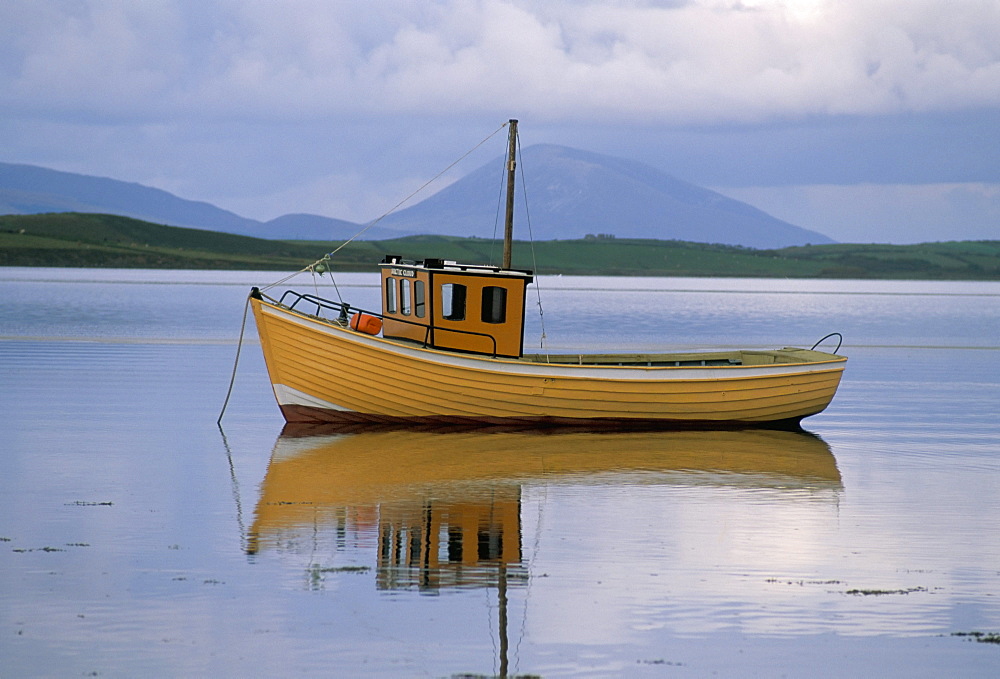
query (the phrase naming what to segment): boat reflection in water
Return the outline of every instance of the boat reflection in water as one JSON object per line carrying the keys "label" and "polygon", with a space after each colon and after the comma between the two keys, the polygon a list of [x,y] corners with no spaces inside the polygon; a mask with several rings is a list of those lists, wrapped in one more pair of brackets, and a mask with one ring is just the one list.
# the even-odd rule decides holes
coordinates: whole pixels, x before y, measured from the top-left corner
{"label": "boat reflection in water", "polygon": [[[840,491],[842,481],[830,448],[819,438],[804,432],[758,430],[621,433],[590,433],[558,431],[436,432],[392,430],[339,433],[329,430],[293,430],[287,427],[275,445],[246,542],[250,555],[269,550],[308,558],[309,588],[320,588],[326,573],[368,569],[375,551],[375,585],[380,591],[411,590],[432,594],[462,588],[496,588],[499,676],[508,676],[508,588],[527,584],[530,562],[522,554],[522,489],[560,485],[696,484]],[[341,555],[350,565],[322,566],[315,560]]]}
{"label": "boat reflection in water", "polygon": [[510,431],[493,433],[384,430],[344,434],[329,428],[297,428],[288,426],[276,442],[245,545],[250,554],[271,550],[316,555],[325,542],[334,553],[365,546],[376,551],[376,584],[381,589],[416,589],[432,592],[447,587],[496,586],[499,565],[505,568],[508,583],[524,582],[528,574],[522,555],[521,506],[522,488],[534,486],[602,484],[732,485],[746,487],[841,489],[841,478],[829,446],[818,437],[804,432],[759,430],[617,433]]}

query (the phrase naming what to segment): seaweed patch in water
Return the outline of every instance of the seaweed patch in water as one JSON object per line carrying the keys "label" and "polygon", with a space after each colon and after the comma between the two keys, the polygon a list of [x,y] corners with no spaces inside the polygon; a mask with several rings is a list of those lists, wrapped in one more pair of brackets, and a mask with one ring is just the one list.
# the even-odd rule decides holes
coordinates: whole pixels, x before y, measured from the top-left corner
{"label": "seaweed patch in water", "polygon": [[769,578],[764,581],[770,584],[782,584],[803,586],[808,585],[826,585],[845,584],[841,581],[837,580],[789,580],[785,581],[774,578]]}
{"label": "seaweed patch in water", "polygon": [[663,659],[657,659],[653,660],[638,660],[637,663],[651,665],[662,665],[666,666],[679,667],[684,666],[684,663],[680,662],[670,661]]}
{"label": "seaweed patch in water", "polygon": [[[466,673],[459,673],[457,674],[452,674],[450,679],[495,679],[496,675],[489,675]],[[507,675],[503,675],[511,679],[541,679],[541,675],[529,674],[521,674]]]}
{"label": "seaweed patch in water", "polygon": [[99,502],[95,501],[75,501],[70,503],[66,503],[66,506],[113,506],[113,502],[107,501],[103,501]]}
{"label": "seaweed patch in water", "polygon": [[846,591],[846,594],[853,595],[874,596],[906,594],[917,592],[926,592],[928,588],[922,587],[914,587],[914,588],[891,590],[867,589],[854,589]]}
{"label": "seaweed patch in water", "polygon": [[343,566],[339,567],[326,567],[324,568],[316,567],[309,569],[314,573],[334,573],[338,572],[355,573],[364,573],[370,571],[372,567],[366,566]]}
{"label": "seaweed patch in water", "polygon": [[980,643],[985,643],[1000,644],[1000,633],[992,632],[989,633],[977,631],[971,632],[956,632],[952,633],[952,636],[961,637],[968,637],[970,641],[974,639],[976,641]]}

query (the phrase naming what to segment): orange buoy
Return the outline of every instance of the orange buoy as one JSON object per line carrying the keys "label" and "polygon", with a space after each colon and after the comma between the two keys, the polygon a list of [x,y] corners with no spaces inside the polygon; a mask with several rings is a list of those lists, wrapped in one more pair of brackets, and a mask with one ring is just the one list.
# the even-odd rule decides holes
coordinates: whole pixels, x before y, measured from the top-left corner
{"label": "orange buoy", "polygon": [[351,318],[350,323],[350,327],[355,330],[364,333],[372,335],[377,335],[382,330],[382,322],[380,318],[368,314],[360,313],[355,313]]}

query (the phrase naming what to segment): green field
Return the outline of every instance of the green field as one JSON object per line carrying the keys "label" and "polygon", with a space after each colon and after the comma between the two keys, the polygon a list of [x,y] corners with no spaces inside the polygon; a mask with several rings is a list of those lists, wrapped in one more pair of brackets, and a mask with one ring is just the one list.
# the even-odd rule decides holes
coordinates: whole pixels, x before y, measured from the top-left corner
{"label": "green field", "polygon": [[[857,244],[817,245],[764,250],[722,245],[636,239],[590,238],[578,240],[515,242],[513,265],[545,274],[637,275],[654,276],[921,279],[932,280],[1000,280],[1000,241],[971,241],[897,245]],[[295,271],[307,266],[341,244],[333,242],[273,241],[202,230],[158,225],[113,215],[62,213],[58,214],[0,216],[0,266],[24,266],[273,270]],[[498,263],[502,247],[492,240],[441,236],[418,236],[384,241],[357,241],[339,250],[332,267],[342,271],[371,271],[386,253],[418,260],[430,257],[477,263]]]}

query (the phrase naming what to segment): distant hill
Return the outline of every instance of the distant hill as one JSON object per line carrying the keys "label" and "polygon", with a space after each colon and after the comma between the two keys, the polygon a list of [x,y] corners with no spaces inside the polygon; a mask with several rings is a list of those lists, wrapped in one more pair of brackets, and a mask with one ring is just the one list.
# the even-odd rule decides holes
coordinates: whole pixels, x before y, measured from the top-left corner
{"label": "distant hill", "polygon": [[[0,214],[34,214],[72,212],[114,214],[150,222],[272,239],[296,239],[342,241],[357,233],[362,226],[348,221],[307,214],[289,214],[267,222],[248,219],[205,202],[185,200],[165,191],[130,182],[58,171],[30,165],[0,163]],[[382,230],[377,226],[365,234],[365,239],[398,236],[399,232]]]}
{"label": "distant hill", "polygon": [[52,212],[95,212],[121,215],[143,220],[197,228],[210,228],[220,231],[232,232],[259,224],[207,203],[185,200],[164,191],[134,183],[52,170],[35,166],[0,163],[0,207],[6,214],[34,214]]}
{"label": "distant hill", "polygon": [[0,216],[0,265],[65,267],[284,270],[299,270],[322,256],[324,249],[313,243],[265,240],[240,235],[149,223],[121,216],[92,213],[52,213],[52,214]]}
{"label": "distant hill", "polygon": [[[676,178],[639,162],[553,145],[534,145],[523,150],[517,180],[523,172],[534,239],[579,239],[588,235],[609,234],[619,238],[641,238],[727,244],[758,248],[834,243],[827,236],[789,224],[749,205]],[[380,224],[408,232],[491,237],[497,217],[504,163],[499,159],[480,168],[422,202],[384,218]],[[522,192],[518,191],[515,228],[520,238],[528,237]]]}
{"label": "distant hill", "polygon": [[[269,239],[316,240],[343,241],[358,233],[363,226],[349,221],[303,213],[301,214],[287,214],[264,223],[257,227],[241,232],[255,237]],[[362,239],[367,240],[398,236],[399,234],[376,226],[363,234]]]}
{"label": "distant hill", "polygon": [[[518,176],[525,186],[519,190],[515,226],[519,237],[541,239],[573,239],[602,234],[623,238],[669,239],[768,248],[834,242],[828,237],[779,220],[751,206],[681,180],[635,161],[553,145],[535,145],[523,150]],[[204,202],[188,201],[164,191],[116,180],[67,173],[32,166],[0,163],[0,214],[32,214],[73,211],[117,214],[151,222],[266,238],[343,241],[361,230],[360,224],[316,215],[290,214],[265,223],[248,219]],[[417,234],[491,237],[495,227],[502,230],[502,217],[498,215],[504,162],[498,158],[419,203],[387,216],[362,236],[368,241]],[[530,221],[522,199],[527,190]]]}
{"label": "distant hill", "polygon": [[[513,266],[536,269],[539,274],[564,274],[747,277],[930,279],[934,280],[1000,280],[1000,241],[929,243],[914,245],[817,245],[766,250],[723,245],[641,239],[591,239],[515,242]],[[272,241],[216,232],[152,224],[114,215],[66,213],[60,214],[0,216],[0,266],[37,266],[254,270],[293,271],[304,269],[330,249],[331,242]],[[377,278],[376,264],[387,252],[412,259],[439,258],[478,263],[498,262],[501,247],[492,240],[449,236],[414,236],[392,240],[352,242],[337,253],[332,264],[335,270],[368,272]]]}

